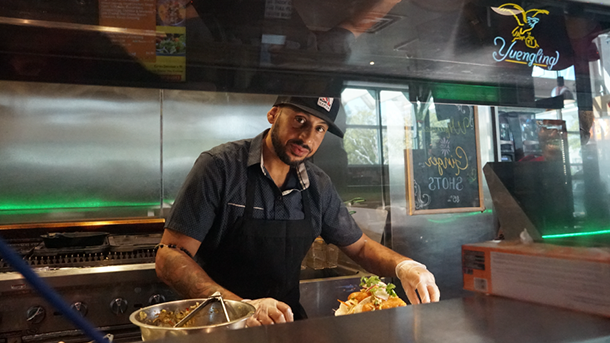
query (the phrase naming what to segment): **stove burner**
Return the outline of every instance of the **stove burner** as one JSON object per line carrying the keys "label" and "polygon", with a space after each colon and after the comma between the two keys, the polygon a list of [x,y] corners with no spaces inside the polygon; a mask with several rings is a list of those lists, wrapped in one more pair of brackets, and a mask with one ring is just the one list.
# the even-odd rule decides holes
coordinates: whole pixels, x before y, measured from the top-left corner
{"label": "stove burner", "polygon": [[[154,248],[161,238],[161,234],[153,234],[149,235],[123,235],[109,236],[105,242],[101,245],[78,247],[47,248],[43,242],[31,243],[22,243],[14,247],[23,257],[26,262],[34,268],[90,267],[142,263],[154,263],[156,254]],[[6,272],[15,271],[4,260],[0,258],[0,272]]]}
{"label": "stove burner", "polygon": [[[161,240],[164,222],[162,218],[121,221],[58,223],[45,223],[29,225],[17,225],[6,228],[6,239],[11,246],[61,298],[102,332],[114,334],[114,343],[132,343],[141,342],[140,329],[129,321],[129,315],[140,308],[161,302],[179,299],[172,289],[156,277],[154,248]],[[0,343],[55,343],[62,341],[69,343],[85,343],[91,341],[29,285],[21,274],[13,270],[0,256]],[[105,235],[103,240],[92,241],[88,238]],[[59,235],[52,232],[64,232]],[[50,245],[44,245],[51,240]]]}

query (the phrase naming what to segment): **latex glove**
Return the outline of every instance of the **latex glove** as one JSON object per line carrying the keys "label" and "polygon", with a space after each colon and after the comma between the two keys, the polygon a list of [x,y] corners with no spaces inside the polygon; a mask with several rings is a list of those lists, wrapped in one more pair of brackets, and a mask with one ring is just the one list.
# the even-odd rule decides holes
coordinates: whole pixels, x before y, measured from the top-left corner
{"label": "latex glove", "polygon": [[292,311],[289,305],[283,302],[278,301],[272,298],[260,298],[262,299],[248,300],[242,300],[252,305],[256,308],[254,315],[247,319],[246,324],[249,327],[265,325],[271,325],[277,323],[291,322],[294,320]]}
{"label": "latex glove", "polygon": [[[440,291],[435,283],[435,279],[433,274],[427,270],[426,266],[418,262],[411,260],[406,260],[399,263],[396,267],[396,274],[399,278],[409,300],[412,304],[416,304],[434,302],[438,302],[440,298]],[[419,294],[419,299],[416,291],[416,289]]]}

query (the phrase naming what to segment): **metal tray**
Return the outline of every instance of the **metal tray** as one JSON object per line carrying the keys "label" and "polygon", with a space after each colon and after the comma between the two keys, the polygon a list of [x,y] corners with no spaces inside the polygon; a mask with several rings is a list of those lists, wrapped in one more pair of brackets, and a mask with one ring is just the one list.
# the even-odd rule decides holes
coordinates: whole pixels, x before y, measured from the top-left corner
{"label": "metal tray", "polygon": [[46,248],[60,248],[79,247],[96,246],[103,245],[106,241],[106,237],[110,234],[106,232],[66,232],[62,233],[52,233],[41,235]]}
{"label": "metal tray", "polygon": [[111,235],[107,238],[110,246],[110,250],[118,252],[125,251],[145,250],[152,249],[161,241],[162,234],[157,234],[133,235]]}

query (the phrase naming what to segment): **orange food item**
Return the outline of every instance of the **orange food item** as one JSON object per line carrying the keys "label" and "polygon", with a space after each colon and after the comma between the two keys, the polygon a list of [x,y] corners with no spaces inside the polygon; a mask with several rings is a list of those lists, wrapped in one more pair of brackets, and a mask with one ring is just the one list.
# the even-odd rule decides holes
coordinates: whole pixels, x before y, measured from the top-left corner
{"label": "orange food item", "polygon": [[376,310],[375,305],[371,303],[367,303],[362,306],[362,312],[367,312]]}
{"label": "orange food item", "polygon": [[358,301],[359,302],[372,295],[368,292],[364,292],[358,291],[360,292],[355,292],[351,293],[348,297],[348,300],[350,300],[354,299]]}
{"label": "orange food item", "polygon": [[363,278],[361,281],[361,290],[353,293],[349,294],[347,301],[337,300],[341,303],[334,315],[341,315],[380,310],[404,306],[407,304],[395,294],[394,290],[395,286],[392,284],[384,284],[376,275],[369,278]]}
{"label": "orange food item", "polygon": [[381,303],[380,302],[379,309],[385,309],[399,307],[406,306],[406,304],[403,300],[398,297],[391,297],[386,301],[385,301]]}

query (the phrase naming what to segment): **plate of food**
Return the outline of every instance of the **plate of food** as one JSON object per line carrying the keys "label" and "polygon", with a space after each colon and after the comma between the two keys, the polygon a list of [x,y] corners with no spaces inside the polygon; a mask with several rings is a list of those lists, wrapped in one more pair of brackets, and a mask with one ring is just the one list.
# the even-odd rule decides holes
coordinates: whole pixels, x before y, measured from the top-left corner
{"label": "plate of food", "polygon": [[175,0],[170,0],[166,1],[163,1],[158,4],[157,11],[160,20],[163,26],[178,26],[182,25],[185,20],[186,14],[186,9],[181,1]]}
{"label": "plate of food", "polygon": [[399,297],[394,290],[397,287],[391,283],[387,284],[381,281],[378,276],[373,275],[369,277],[361,277],[360,291],[351,293],[346,301],[338,300],[340,304],[339,308],[335,311],[335,316],[359,313],[386,309],[398,307],[407,306],[406,302]]}
{"label": "plate of food", "polygon": [[156,51],[157,55],[182,55],[186,54],[186,43],[185,41],[186,35],[182,34],[176,34],[168,33],[163,36],[157,37],[156,46]]}

